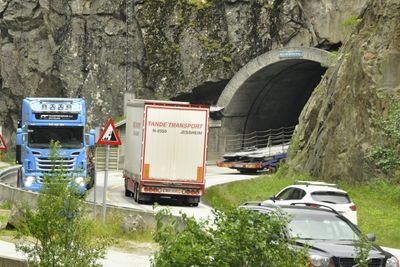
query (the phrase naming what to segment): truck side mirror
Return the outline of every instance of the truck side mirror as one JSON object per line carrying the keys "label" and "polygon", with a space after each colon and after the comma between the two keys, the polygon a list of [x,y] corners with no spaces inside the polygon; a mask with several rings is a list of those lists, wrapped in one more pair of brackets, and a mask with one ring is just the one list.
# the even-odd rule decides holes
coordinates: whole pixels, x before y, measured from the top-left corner
{"label": "truck side mirror", "polygon": [[95,145],[95,131],[94,129],[90,129],[89,136],[88,146],[89,145],[91,147]]}
{"label": "truck side mirror", "polygon": [[21,128],[17,128],[16,137],[16,145],[20,146],[21,145],[23,144],[23,135],[22,130]]}

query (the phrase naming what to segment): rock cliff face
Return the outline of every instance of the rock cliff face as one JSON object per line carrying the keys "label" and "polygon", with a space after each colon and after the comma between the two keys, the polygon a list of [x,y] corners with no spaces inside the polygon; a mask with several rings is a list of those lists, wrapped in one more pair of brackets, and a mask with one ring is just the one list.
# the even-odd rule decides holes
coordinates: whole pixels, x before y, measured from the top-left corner
{"label": "rock cliff face", "polygon": [[303,111],[294,137],[290,157],[290,165],[299,170],[306,171],[315,176],[322,176],[329,179],[349,179],[360,181],[379,175],[371,162],[366,159],[372,146],[376,144],[383,144],[385,140],[381,130],[376,121],[385,116],[387,103],[385,95],[400,95],[400,2],[396,0],[378,1],[369,1],[361,18],[355,22],[355,30],[344,47],[342,47],[337,65],[328,71],[321,83],[315,90]]}
{"label": "rock cliff face", "polygon": [[55,96],[84,97],[88,100],[89,117],[93,125],[104,124],[105,118],[121,115],[124,92],[134,92],[138,98],[162,98],[188,99],[195,102],[215,103],[223,87],[238,69],[251,59],[274,48],[288,46],[309,46],[335,49],[343,42],[346,31],[341,27],[341,23],[350,16],[358,15],[366,0],[258,0],[252,1],[242,0],[32,0],[0,0],[1,55],[0,122],[7,140],[14,141],[14,135],[21,99],[27,96]]}

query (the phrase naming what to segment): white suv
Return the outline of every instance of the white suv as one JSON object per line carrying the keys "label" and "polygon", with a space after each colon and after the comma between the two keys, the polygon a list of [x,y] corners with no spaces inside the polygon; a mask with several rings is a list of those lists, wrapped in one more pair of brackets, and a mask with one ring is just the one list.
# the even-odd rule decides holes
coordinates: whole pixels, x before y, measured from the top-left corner
{"label": "white suv", "polygon": [[306,205],[312,206],[312,204],[324,205],[334,209],[355,224],[357,224],[357,207],[351,200],[346,191],[337,188],[337,184],[330,184],[322,182],[306,181],[296,181],[294,185],[286,187],[277,194],[264,202],[265,203],[273,203],[281,205],[289,205],[293,203],[306,203]]}

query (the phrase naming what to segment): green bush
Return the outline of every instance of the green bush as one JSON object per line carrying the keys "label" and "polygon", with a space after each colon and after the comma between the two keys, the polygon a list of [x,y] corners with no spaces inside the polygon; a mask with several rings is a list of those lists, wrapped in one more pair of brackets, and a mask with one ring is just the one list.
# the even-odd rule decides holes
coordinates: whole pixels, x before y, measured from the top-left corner
{"label": "green bush", "polygon": [[183,223],[173,218],[168,211],[162,211],[156,214],[157,227],[154,238],[160,245],[160,250],[154,255],[153,266],[163,267],[176,266],[236,266],[240,267],[249,266],[267,266],[271,267],[292,266],[307,266],[307,252],[306,248],[294,249],[294,241],[283,238],[283,233],[286,228],[287,221],[281,217],[271,216],[243,209],[231,209],[225,212],[214,210],[214,220],[209,219],[199,222],[192,218],[182,214]]}
{"label": "green bush", "polygon": [[93,232],[94,226],[94,221],[84,216],[84,201],[77,191],[76,187],[68,185],[69,179],[66,179],[67,175],[63,170],[56,170],[54,161],[59,158],[58,153],[60,147],[58,143],[51,143],[52,152],[53,168],[50,176],[47,175],[41,192],[38,197],[37,209],[33,209],[29,204],[19,205],[19,211],[21,215],[17,226],[18,236],[21,242],[17,246],[17,250],[22,252],[28,256],[28,262],[32,266],[100,266],[97,261],[105,257],[105,251],[109,240],[105,237],[96,237]]}
{"label": "green bush", "polygon": [[386,100],[388,104],[388,114],[385,119],[380,117],[375,119],[375,120],[378,125],[382,130],[384,134],[387,138],[387,143],[373,146],[369,153],[368,158],[374,162],[377,168],[382,170],[386,172],[400,168],[400,153],[399,149],[400,145],[400,103],[399,98],[394,97]]}

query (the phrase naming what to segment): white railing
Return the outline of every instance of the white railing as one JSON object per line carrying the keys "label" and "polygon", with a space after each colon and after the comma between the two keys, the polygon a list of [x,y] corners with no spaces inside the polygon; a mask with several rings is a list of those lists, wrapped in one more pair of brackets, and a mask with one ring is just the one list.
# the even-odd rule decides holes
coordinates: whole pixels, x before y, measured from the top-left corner
{"label": "white railing", "polygon": [[290,127],[283,127],[276,129],[271,129],[263,131],[257,131],[246,134],[228,135],[225,138],[225,152],[251,151],[261,148],[269,148],[281,145],[285,146],[289,145],[295,126]]}

